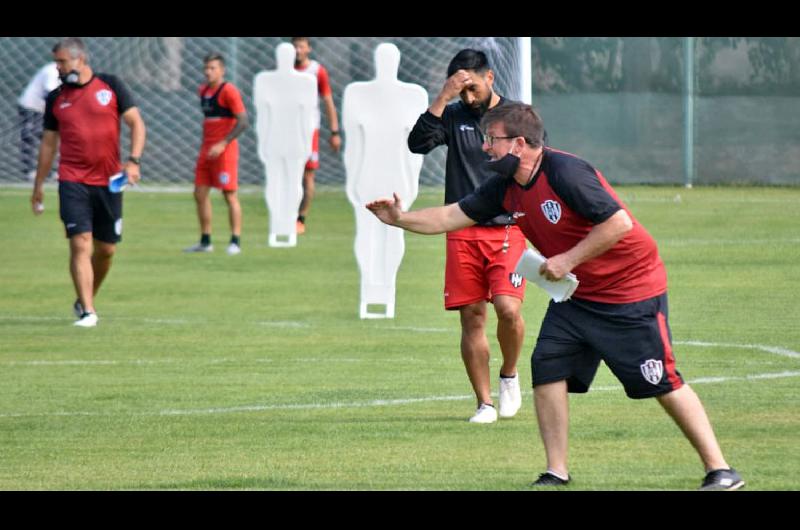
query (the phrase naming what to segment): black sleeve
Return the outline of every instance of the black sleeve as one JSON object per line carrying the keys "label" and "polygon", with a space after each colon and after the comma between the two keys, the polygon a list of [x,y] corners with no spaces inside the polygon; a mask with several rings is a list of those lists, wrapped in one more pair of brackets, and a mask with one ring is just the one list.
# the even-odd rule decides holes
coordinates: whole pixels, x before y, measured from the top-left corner
{"label": "black sleeve", "polygon": [[567,205],[571,209],[594,224],[599,224],[605,221],[623,207],[621,206],[602,185],[595,169],[585,161],[575,158],[568,158],[561,163],[548,174],[548,182],[557,195],[562,198]]}
{"label": "black sleeve", "polygon": [[447,144],[447,136],[444,121],[444,115],[440,118],[427,111],[421,114],[409,135],[407,143],[410,151],[417,154],[426,154],[438,146]]}
{"label": "black sleeve", "polygon": [[59,127],[58,120],[54,117],[53,108],[54,102],[60,90],[57,88],[47,95],[45,102],[45,111],[43,121],[43,127],[45,130],[58,131]]}
{"label": "black sleeve", "polygon": [[458,201],[459,206],[467,216],[478,223],[485,222],[500,215],[507,213],[503,205],[504,199],[510,179],[497,175],[488,179],[471,193],[465,197]]}
{"label": "black sleeve", "polygon": [[98,77],[108,84],[117,96],[118,108],[118,113],[121,115],[131,108],[136,106],[134,99],[130,92],[122,81],[118,77],[107,74],[98,74]]}

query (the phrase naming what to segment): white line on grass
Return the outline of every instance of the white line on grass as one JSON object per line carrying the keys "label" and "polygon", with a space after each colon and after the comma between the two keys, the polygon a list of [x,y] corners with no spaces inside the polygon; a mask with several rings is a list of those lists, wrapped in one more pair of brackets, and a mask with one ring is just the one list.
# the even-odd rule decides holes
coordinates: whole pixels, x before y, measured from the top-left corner
{"label": "white line on grass", "polygon": [[[698,200],[698,203],[701,199],[703,204],[717,203],[728,204],[760,204],[764,203],[771,204],[796,204],[796,199],[789,197],[790,198],[744,197],[739,198],[721,197],[705,197]],[[628,204],[637,203],[683,203],[684,197],[679,194],[673,196],[663,197],[644,197],[633,195],[625,195],[624,193],[620,196],[624,202]],[[691,202],[693,198],[690,191],[686,196],[687,202]]]}
{"label": "white line on grass", "polygon": [[161,319],[143,318],[142,321],[147,323],[164,324],[189,324],[190,322],[185,319]]}
{"label": "white line on grass", "polygon": [[[167,409],[152,413],[131,412],[131,416],[178,416],[224,414],[244,412],[260,412],[276,410],[316,410],[350,408],[360,408],[390,406],[442,401],[457,401],[474,399],[474,395],[460,395],[456,396],[431,396],[416,398],[381,400],[374,400],[359,402],[312,403],[300,404],[250,405],[245,406],[223,407],[200,409]],[[800,377],[800,371],[783,371],[785,372],[757,374],[742,376],[697,378],[686,382],[690,384],[706,384],[725,383],[733,381],[753,381],[796,377]],[[122,415],[118,414],[95,412],[67,412],[62,411],[49,413],[10,413],[0,414],[0,418],[66,416],[103,416]],[[590,392],[618,391],[623,389],[620,385],[593,387]],[[532,391],[526,391],[522,393],[529,396]]]}
{"label": "white line on grass", "polygon": [[[179,410],[171,409],[159,411],[158,415],[195,415],[246,412],[257,412],[275,410],[297,410],[320,409],[359,408],[401,405],[429,402],[444,401],[457,401],[474,399],[474,395],[461,395],[459,396],[434,396],[415,398],[384,400],[375,400],[364,402],[327,403],[269,405],[259,405],[219,408]],[[771,373],[743,376],[699,378],[686,382],[690,384],[705,384],[724,383],[732,381],[746,381],[766,379],[773,379],[795,377],[800,377],[800,371],[794,372],[787,371],[778,373]],[[617,391],[623,389],[619,385],[611,386],[592,387],[591,392],[601,391]],[[532,391],[524,391],[523,395],[531,395]]]}
{"label": "white line on grass", "polygon": [[[465,400],[474,398],[470,395],[458,396],[430,396],[426,397],[386,400],[373,400],[364,402],[261,405],[178,410],[170,409],[159,411],[155,415],[189,415],[252,412],[275,410],[359,408],[410,404],[425,402]],[[43,361],[36,360],[22,361],[6,361],[1,364],[10,365],[96,365],[172,363],[177,361],[170,359],[156,360],[77,360]],[[786,348],[755,344],[741,344],[694,341],[674,341],[674,344],[691,346],[757,349],[769,353],[792,358],[800,358],[800,353]],[[689,384],[703,384],[724,383],[732,381],[751,381],[792,377],[800,377],[800,372],[794,371],[723,377],[705,377],[688,381]],[[0,418],[39,416],[88,416],[111,415],[107,413],[85,412],[56,412],[39,414],[25,413],[12,413],[0,414]],[[295,361],[317,362],[328,360],[343,362],[361,362],[359,358],[321,359],[301,359]],[[613,391],[622,389],[618,384],[613,386],[595,387],[591,391]],[[240,362],[233,359],[222,359],[218,362]],[[154,415],[153,413],[132,413],[136,415]],[[270,359],[262,359],[257,362],[274,362]],[[403,359],[407,363],[410,359]]]}
{"label": "white line on grass", "polygon": [[409,331],[423,333],[431,333],[454,332],[455,328],[434,328],[424,327],[402,326],[382,326],[378,329],[393,331]]}
{"label": "white line on grass", "polygon": [[786,244],[793,245],[800,244],[800,238],[774,238],[752,239],[710,239],[692,238],[674,239],[666,238],[664,239],[659,239],[659,243],[666,246],[675,247],[698,246],[728,246],[737,245],[741,246],[770,245]]}
{"label": "white line on grass", "polygon": [[363,402],[345,402],[323,403],[264,405],[257,405],[206,409],[184,410],[169,409],[160,411],[157,415],[188,415],[243,412],[255,412],[273,410],[326,409],[351,408],[360,408],[399,405],[428,402],[445,401],[456,401],[474,398],[474,396],[462,395],[458,396],[434,396],[414,398],[383,400],[374,400]]}
{"label": "white line on grass", "polygon": [[[202,323],[208,320],[199,318],[194,320],[183,318],[162,319],[143,317],[116,317],[112,316],[103,318],[104,321],[127,321],[142,322],[150,324],[176,324],[181,325]],[[0,321],[67,321],[72,319],[66,316],[30,316],[8,315],[0,315]],[[266,326],[286,328],[306,328],[311,327],[311,323],[298,321],[255,321],[254,324]]]}
{"label": "white line on grass", "polygon": [[[126,317],[109,317],[104,319],[110,321],[134,321],[155,324],[193,324],[204,322],[204,319],[197,319],[193,321],[185,318],[173,319],[165,319]],[[453,332],[455,328],[420,327],[412,326],[378,326],[378,329],[393,331],[408,331],[420,333],[440,333]],[[69,317],[45,316],[32,316],[0,315],[0,321],[64,321],[69,320]],[[313,325],[309,322],[297,321],[255,321],[254,324],[262,326],[282,328],[309,328]]]}
{"label": "white line on grass", "polygon": [[[372,359],[360,358],[342,358],[338,357],[314,358],[301,357],[301,358],[257,358],[251,359],[235,358],[202,359],[196,360],[191,364],[200,365],[243,364],[252,362],[257,363],[285,363],[289,364],[304,363],[316,364],[327,363],[400,363],[404,364],[415,363],[449,363],[452,359],[437,359],[433,361],[428,359],[408,357],[402,358],[376,358]],[[11,366],[64,366],[117,365],[178,364],[187,365],[187,359],[95,359],[93,360],[18,360],[0,361],[0,365]]]}
{"label": "white line on grass", "polygon": [[[356,363],[360,362],[403,363],[410,363],[419,362],[430,363],[431,359],[409,357],[401,358],[383,358],[377,359],[328,357],[320,358],[297,357],[290,359],[275,359],[271,358],[251,359],[229,358],[199,360],[198,364],[215,364],[253,362],[263,363],[298,362],[318,364],[323,363]],[[137,365],[158,364],[185,363],[187,359],[156,359],[152,360],[144,359],[114,359],[108,360],[96,359],[94,360],[20,360],[0,361],[0,365],[21,366],[100,365],[117,365],[132,364]],[[800,358],[800,353],[786,348],[756,344],[719,343],[699,341],[672,341],[676,345],[682,345],[704,347],[755,349],[769,353],[792,358]],[[427,328],[431,330],[449,331],[443,328]],[[386,328],[390,329],[401,329],[399,328]],[[499,362],[499,358],[494,360]]]}
{"label": "white line on grass", "polygon": [[6,315],[0,315],[0,320],[17,321],[47,321],[66,320],[66,317],[44,316],[28,316]]}
{"label": "white line on grass", "polygon": [[305,322],[295,321],[259,321],[255,324],[272,327],[291,328],[306,328],[311,327],[309,323]]}
{"label": "white line on grass", "polygon": [[784,348],[755,344],[714,343],[710,342],[694,341],[673,341],[673,344],[694,346],[709,347],[737,348],[748,349],[757,349],[765,352],[793,358],[800,358],[800,352],[798,352]]}
{"label": "white line on grass", "polygon": [[4,361],[2,364],[14,366],[45,366],[98,365],[115,365],[130,364],[139,365],[162,364],[167,364],[177,362],[170,359],[148,360],[132,359],[134,360],[42,360],[12,361]]}

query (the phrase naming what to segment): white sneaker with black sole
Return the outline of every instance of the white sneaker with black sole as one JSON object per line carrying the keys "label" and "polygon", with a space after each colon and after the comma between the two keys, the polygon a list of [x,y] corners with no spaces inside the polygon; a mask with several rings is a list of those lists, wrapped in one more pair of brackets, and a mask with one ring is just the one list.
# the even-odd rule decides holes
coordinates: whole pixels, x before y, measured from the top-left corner
{"label": "white sneaker with black sole", "polygon": [[98,322],[98,318],[96,314],[89,312],[85,312],[78,321],[74,323],[75,326],[88,328],[89,327],[95,327]]}
{"label": "white sneaker with black sole", "polygon": [[499,389],[499,417],[504,418],[513,417],[521,407],[522,402],[519,381],[519,373],[512,378],[508,378],[500,377]]}
{"label": "white sneaker with black sole", "polygon": [[493,423],[497,421],[497,412],[494,406],[488,404],[482,403],[478,408],[475,414],[469,420],[470,423],[474,423],[487,424]]}

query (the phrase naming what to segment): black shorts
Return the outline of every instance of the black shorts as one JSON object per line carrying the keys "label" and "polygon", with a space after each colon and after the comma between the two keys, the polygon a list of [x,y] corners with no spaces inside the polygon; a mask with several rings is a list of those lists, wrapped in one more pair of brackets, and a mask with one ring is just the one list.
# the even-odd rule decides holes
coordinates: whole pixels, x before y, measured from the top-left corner
{"label": "black shorts", "polygon": [[70,181],[59,181],[60,216],[66,230],[66,237],[70,238],[80,233],[91,232],[94,239],[108,243],[117,243],[121,240],[122,226],[122,193],[111,193],[106,186],[92,186]]}
{"label": "black shorts", "polygon": [[569,392],[583,393],[588,391],[601,360],[606,364],[623,385],[628,397],[636,399],[657,396],[680,388],[685,383],[676,368],[671,345],[671,334],[668,324],[667,293],[658,296],[639,302],[623,304],[609,304],[573,299],[560,303],[550,302],[531,359],[533,386],[566,380]]}

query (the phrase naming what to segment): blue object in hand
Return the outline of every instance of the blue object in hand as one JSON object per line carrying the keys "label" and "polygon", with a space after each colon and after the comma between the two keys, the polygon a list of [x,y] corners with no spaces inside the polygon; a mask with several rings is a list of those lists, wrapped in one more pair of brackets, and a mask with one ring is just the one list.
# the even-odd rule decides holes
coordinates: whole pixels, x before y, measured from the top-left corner
{"label": "blue object in hand", "polygon": [[109,179],[109,190],[113,193],[120,193],[126,188],[128,181],[128,175],[123,171],[111,176]]}

